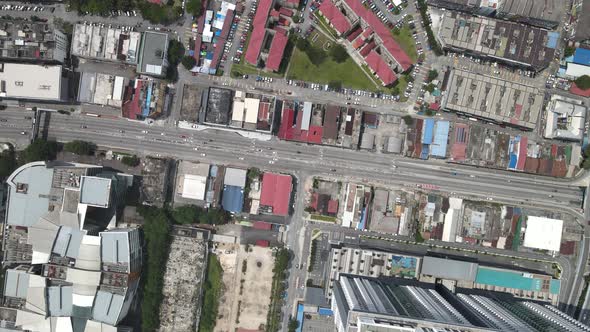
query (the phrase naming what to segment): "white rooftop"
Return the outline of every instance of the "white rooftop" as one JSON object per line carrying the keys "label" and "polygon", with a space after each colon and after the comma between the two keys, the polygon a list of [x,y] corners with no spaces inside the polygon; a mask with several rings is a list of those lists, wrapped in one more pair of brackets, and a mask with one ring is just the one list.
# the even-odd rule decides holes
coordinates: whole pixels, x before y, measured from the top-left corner
{"label": "white rooftop", "polygon": [[581,140],[583,136],[585,121],[586,107],[582,105],[580,101],[574,99],[562,97],[563,96],[554,95],[546,108],[546,121],[544,137],[549,138],[572,140]]}
{"label": "white rooftop", "polygon": [[20,98],[38,100],[46,100],[57,101],[61,100],[61,73],[62,67],[58,65],[53,66],[29,64],[7,63],[0,63],[0,98]]}
{"label": "white rooftop", "polygon": [[563,224],[563,220],[545,218],[547,217],[528,216],[526,224],[526,228],[524,240],[524,245],[525,247],[555,251],[559,251],[560,248]]}

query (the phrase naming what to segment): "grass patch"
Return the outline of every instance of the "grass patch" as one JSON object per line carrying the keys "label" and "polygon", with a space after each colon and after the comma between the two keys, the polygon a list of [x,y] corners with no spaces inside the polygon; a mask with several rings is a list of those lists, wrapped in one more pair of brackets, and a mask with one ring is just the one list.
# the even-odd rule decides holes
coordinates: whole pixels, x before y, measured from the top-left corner
{"label": "grass patch", "polygon": [[144,225],[143,230],[145,238],[147,250],[146,261],[144,264],[144,276],[142,277],[143,287],[143,294],[141,307],[142,327],[142,331],[155,331],[159,326],[159,319],[160,305],[162,301],[162,296],[163,278],[169,249],[170,237],[169,239],[170,223],[163,209],[145,207],[141,207],[138,212],[144,217]]}
{"label": "grass patch", "polygon": [[336,222],[336,217],[319,215],[315,214],[311,214],[310,217],[311,219],[316,220],[330,222]]}
{"label": "grass patch", "polygon": [[215,254],[209,254],[207,268],[207,273],[204,288],[203,304],[199,326],[199,332],[212,332],[215,326],[218,312],[219,298],[221,294],[222,280],[223,270],[217,257]]}
{"label": "grass patch", "polygon": [[342,82],[342,86],[350,88],[368,90],[375,90],[375,86],[367,76],[363,72],[361,68],[350,58],[342,63],[337,63],[328,57],[320,66],[315,66],[310,60],[307,55],[296,47],[291,57],[291,63],[286,77],[290,79],[327,84],[332,81],[338,81]]}
{"label": "grass patch", "polygon": [[273,275],[271,293],[271,300],[267,317],[267,322],[265,332],[275,332],[279,331],[282,316],[281,314],[281,310],[284,301],[282,296],[286,289],[286,283],[284,282],[287,276],[286,272],[287,270],[290,257],[289,250],[283,248],[275,253],[275,261],[273,271]]}
{"label": "grass patch", "polygon": [[397,30],[400,32],[398,34],[392,33],[394,39],[399,43],[401,47],[412,60],[412,61],[416,62],[418,57],[415,41],[412,35],[412,31],[408,25],[404,24],[401,29]]}

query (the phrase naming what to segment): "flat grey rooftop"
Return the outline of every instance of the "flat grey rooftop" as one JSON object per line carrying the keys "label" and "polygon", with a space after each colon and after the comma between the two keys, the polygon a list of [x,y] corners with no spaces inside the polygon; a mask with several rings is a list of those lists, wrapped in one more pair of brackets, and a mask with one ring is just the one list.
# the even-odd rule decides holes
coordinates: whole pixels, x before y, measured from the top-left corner
{"label": "flat grey rooftop", "polygon": [[112,180],[110,179],[98,177],[83,176],[81,179],[80,190],[80,203],[94,206],[103,207],[108,207],[110,198],[111,188],[111,184]]}
{"label": "flat grey rooftop", "polygon": [[9,225],[30,226],[38,222],[39,218],[48,211],[49,203],[49,195],[52,187],[53,169],[46,167],[44,163],[40,163],[20,168],[19,167],[7,182],[9,186],[10,195],[7,214],[7,221]]}

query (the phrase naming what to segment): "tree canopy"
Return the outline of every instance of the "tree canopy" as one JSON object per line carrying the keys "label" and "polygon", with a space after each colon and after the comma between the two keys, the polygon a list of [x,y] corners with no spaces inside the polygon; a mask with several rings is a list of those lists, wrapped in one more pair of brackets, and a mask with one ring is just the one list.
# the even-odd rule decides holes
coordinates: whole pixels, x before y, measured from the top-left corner
{"label": "tree canopy", "polygon": [[340,63],[345,62],[348,58],[349,56],[345,47],[339,44],[337,44],[330,48],[330,55],[333,59],[335,62]]}
{"label": "tree canopy", "polygon": [[216,224],[225,224],[229,220],[229,216],[226,211],[220,209],[214,208],[205,209],[195,205],[186,205],[177,207],[171,211],[170,215],[174,223],[179,224],[191,224],[195,223],[215,225]]}
{"label": "tree canopy", "polygon": [[191,70],[196,64],[196,60],[194,57],[190,56],[187,55],[182,58],[182,63],[184,67],[188,70]]}
{"label": "tree canopy", "polygon": [[434,69],[430,69],[428,73],[427,82],[430,82],[434,80],[438,77],[438,71]]}
{"label": "tree canopy", "polygon": [[22,155],[25,163],[36,161],[44,161],[51,160],[55,159],[58,149],[57,143],[54,141],[46,141],[42,139],[36,139],[23,151]]}
{"label": "tree canopy", "polygon": [[69,142],[64,145],[64,150],[78,155],[92,155],[96,147],[94,143],[89,142],[80,140],[76,140]]}
{"label": "tree canopy", "polygon": [[7,177],[13,172],[17,165],[16,160],[15,153],[12,147],[6,150],[5,150],[0,153],[0,177]]}
{"label": "tree canopy", "polygon": [[140,162],[140,160],[136,155],[128,156],[126,155],[121,158],[121,162],[125,165],[132,167],[138,166]]}
{"label": "tree canopy", "polygon": [[202,11],[203,7],[201,1],[202,0],[189,0],[186,4],[186,11],[192,15],[196,18],[200,17],[202,15]]}
{"label": "tree canopy", "polygon": [[576,86],[581,89],[585,90],[590,88],[590,76],[586,75],[584,75],[579,77],[575,80],[575,82]]}

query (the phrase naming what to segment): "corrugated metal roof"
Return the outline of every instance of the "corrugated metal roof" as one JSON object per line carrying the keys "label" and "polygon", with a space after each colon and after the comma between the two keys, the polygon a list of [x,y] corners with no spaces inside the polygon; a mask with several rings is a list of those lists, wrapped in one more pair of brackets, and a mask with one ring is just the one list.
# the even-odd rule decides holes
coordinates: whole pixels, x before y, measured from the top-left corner
{"label": "corrugated metal roof", "polygon": [[225,211],[237,213],[242,212],[244,196],[242,187],[225,185],[222,197],[222,206]]}
{"label": "corrugated metal roof", "polygon": [[312,103],[310,102],[304,102],[303,113],[301,124],[301,130],[309,130],[310,123],[311,119],[312,107]]}
{"label": "corrugated metal roof", "polygon": [[228,167],[225,172],[224,181],[224,185],[229,186],[234,186],[238,187],[243,188],[245,187],[247,171],[243,169],[230,168]]}
{"label": "corrugated metal roof", "polygon": [[424,119],[422,140],[421,143],[424,144],[431,144],[433,140],[433,134],[435,121],[433,120],[435,119]]}
{"label": "corrugated metal roof", "polygon": [[478,267],[477,263],[468,262],[434,257],[429,256],[425,256],[422,265],[421,274],[432,276],[436,278],[453,280],[474,281],[476,277]]}
{"label": "corrugated metal roof", "polygon": [[65,226],[61,226],[59,230],[57,237],[53,246],[52,252],[59,255],[63,257],[77,258],[78,257],[80,245],[85,232]]}
{"label": "corrugated metal roof", "polygon": [[573,58],[573,62],[577,64],[586,65],[586,66],[590,65],[590,50],[581,48],[577,48],[574,53]]}
{"label": "corrugated metal roof", "polygon": [[119,315],[123,306],[124,298],[123,296],[106,292],[101,290],[97,292],[92,312],[92,316],[94,320],[102,322],[113,325],[116,325],[118,322]]}
{"label": "corrugated metal roof", "polygon": [[51,316],[72,316],[72,286],[53,286],[47,288],[47,299],[49,314]]}
{"label": "corrugated metal roof", "polygon": [[449,133],[450,123],[447,121],[436,121],[436,128],[434,136],[434,141],[430,148],[430,154],[433,156],[444,158],[446,155],[448,137]]}
{"label": "corrugated metal roof", "polygon": [[100,232],[101,242],[101,256],[102,262],[111,263],[127,263],[130,261],[129,252],[130,252],[129,243],[128,232],[123,232],[118,231],[116,232]]}
{"label": "corrugated metal roof", "polygon": [[11,270],[7,270],[5,276],[4,295],[6,296],[19,298],[26,299],[27,295],[28,288],[29,282],[29,275],[24,271]]}

